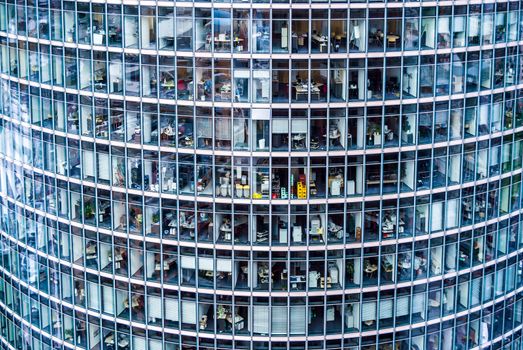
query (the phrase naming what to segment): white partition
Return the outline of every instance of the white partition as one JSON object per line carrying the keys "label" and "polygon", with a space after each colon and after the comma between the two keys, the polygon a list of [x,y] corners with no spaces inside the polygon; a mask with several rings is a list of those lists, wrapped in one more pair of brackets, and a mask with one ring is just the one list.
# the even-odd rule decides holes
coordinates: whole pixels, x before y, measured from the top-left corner
{"label": "white partition", "polygon": [[432,204],[431,217],[431,231],[434,232],[439,231],[443,229],[443,220],[444,218],[443,213],[444,205],[443,207],[443,202],[433,202]]}
{"label": "white partition", "polygon": [[[124,205],[118,202],[113,202],[113,218],[112,216],[113,222],[113,228],[116,229],[120,224],[121,217],[125,215],[125,209]],[[125,220],[127,219],[126,217]]]}
{"label": "white partition", "polygon": [[80,89],[84,89],[90,86],[91,84],[91,76],[92,78],[91,69],[91,61],[89,60],[82,59],[81,58],[79,66],[80,78],[79,84],[80,82]]}
{"label": "white partition", "polygon": [[110,181],[110,164],[109,155],[105,153],[98,152],[97,154],[98,160],[98,178],[102,180]]}
{"label": "white partition", "polygon": [[84,178],[87,177],[95,177],[94,156],[94,152],[91,150],[83,150],[83,160],[82,158],[83,164],[82,168],[83,170],[83,174]]}
{"label": "white partition", "polygon": [[453,243],[447,245],[445,251],[445,267],[450,270],[455,270],[456,266],[456,245],[457,244]]}
{"label": "white partition", "polygon": [[437,246],[439,247],[432,247],[430,252],[431,265],[430,263],[431,273],[434,275],[438,275],[442,273],[442,252],[443,250],[441,246]]}
{"label": "white partition", "polygon": [[84,241],[81,237],[74,235],[73,236],[73,245],[72,243],[73,249],[73,261],[75,261],[83,257],[84,249]]}
{"label": "white partition", "polygon": [[89,340],[90,348],[92,349],[99,348],[100,338],[100,327],[95,325],[91,323],[89,325]]}
{"label": "white partition", "polygon": [[451,287],[445,288],[444,293],[444,300],[446,299],[445,303],[444,304],[444,311],[449,312],[450,312],[454,309],[455,297],[455,290],[453,286]]}
{"label": "white partition", "polygon": [[484,104],[480,106],[479,121],[479,125],[482,126],[482,125],[487,127],[490,125],[489,124],[490,104]]}
{"label": "white partition", "polygon": [[453,348],[452,343],[453,345],[453,329],[451,328],[447,328],[442,331],[442,349],[451,349]]}
{"label": "white partition", "polygon": [[109,286],[103,286],[102,284],[102,303],[103,307],[102,311],[107,314],[114,315],[114,303],[113,288]]}
{"label": "white partition", "polygon": [[136,18],[135,17],[127,16],[124,20],[124,30],[125,35],[122,36],[125,38],[125,46],[127,47],[137,45],[138,41],[138,34],[137,36],[138,31],[137,29],[138,23]]}
{"label": "white partition", "polygon": [[454,182],[459,183],[461,178],[461,165],[460,167],[461,159],[461,155],[457,154],[459,155],[451,155],[449,158],[449,177],[450,181]]}
{"label": "white partition", "polygon": [[462,283],[458,285],[458,291],[459,295],[458,300],[459,304],[464,308],[468,308],[469,300],[468,301],[469,295],[469,283],[468,281]]}
{"label": "white partition", "polygon": [[66,259],[68,259],[70,256],[70,235],[67,233],[62,232],[61,234],[60,241],[61,251],[61,255]]}
{"label": "white partition", "polygon": [[42,324],[41,325],[43,330],[49,326],[49,308],[46,306],[42,306],[41,309],[41,319]]}
{"label": "white partition", "polygon": [[423,18],[422,21],[421,36],[419,37],[424,38],[425,38],[425,42],[420,43],[427,47],[434,49],[435,47],[435,32],[436,34],[435,25],[435,19],[431,18]]}
{"label": "white partition", "polygon": [[97,283],[89,282],[88,280],[87,284],[88,296],[88,302],[89,308],[99,311],[100,309],[100,298],[98,285]]}
{"label": "white partition", "polygon": [[158,23],[158,37],[162,40],[164,40],[164,42],[159,42],[158,44],[160,49],[161,48],[167,46],[167,44],[170,44],[169,40],[165,39],[166,38],[173,38],[174,34],[174,18],[172,17],[165,17],[163,18],[159,18]]}
{"label": "white partition", "polygon": [[407,162],[402,162],[401,166],[405,168],[404,175],[401,179],[401,182],[409,188],[413,190],[415,187],[414,183],[415,179],[414,174],[415,174],[414,169],[414,161],[405,161]]}
{"label": "white partition", "polygon": [[361,259],[354,259],[354,280],[353,278],[354,284],[355,284],[359,285],[361,282]]}
{"label": "white partition", "polygon": [[151,252],[147,252],[146,255],[146,259],[145,263],[146,267],[146,276],[147,278],[151,278],[155,271],[156,266],[155,257],[156,253]]}
{"label": "white partition", "polygon": [[118,301],[116,304],[116,315],[118,315],[125,309],[124,300],[126,300],[128,299],[128,295],[127,291],[117,290],[116,291],[116,296],[117,296],[116,300]]}
{"label": "white partition", "polygon": [[143,267],[143,256],[140,250],[132,249],[131,248],[130,257],[130,268],[131,276],[133,275],[139,270]]}

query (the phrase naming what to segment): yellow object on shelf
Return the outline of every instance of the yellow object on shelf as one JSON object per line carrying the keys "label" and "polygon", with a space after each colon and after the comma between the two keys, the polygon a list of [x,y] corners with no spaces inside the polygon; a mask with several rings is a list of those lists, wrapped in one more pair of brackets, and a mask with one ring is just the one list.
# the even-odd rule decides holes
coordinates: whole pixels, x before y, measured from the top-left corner
{"label": "yellow object on shelf", "polygon": [[298,182],[297,185],[297,195],[298,199],[306,199],[307,195],[307,189],[305,184],[301,182]]}

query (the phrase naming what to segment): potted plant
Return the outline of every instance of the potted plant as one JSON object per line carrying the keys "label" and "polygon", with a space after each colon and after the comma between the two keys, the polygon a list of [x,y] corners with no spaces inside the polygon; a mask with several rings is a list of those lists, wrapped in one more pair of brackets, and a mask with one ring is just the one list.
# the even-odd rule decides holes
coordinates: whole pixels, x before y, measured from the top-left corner
{"label": "potted plant", "polygon": [[66,329],[64,332],[64,339],[68,341],[72,341],[73,339],[73,330],[71,329]]}
{"label": "potted plant", "polygon": [[155,212],[152,216],[152,222],[153,224],[157,224],[159,222],[160,218],[159,212]]}
{"label": "potted plant", "polygon": [[85,204],[84,202],[84,218],[87,219],[91,219],[94,215],[94,213],[92,205],[90,202],[86,202]]}

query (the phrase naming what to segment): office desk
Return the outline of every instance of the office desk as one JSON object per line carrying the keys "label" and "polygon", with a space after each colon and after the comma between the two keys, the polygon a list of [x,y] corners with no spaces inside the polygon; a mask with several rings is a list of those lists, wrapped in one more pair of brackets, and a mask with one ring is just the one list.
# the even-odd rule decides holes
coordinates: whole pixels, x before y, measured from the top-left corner
{"label": "office desk", "polygon": [[174,44],[175,38],[173,36],[167,36],[163,37],[163,38],[165,42],[165,47],[168,47],[173,46],[174,48]]}
{"label": "office desk", "polygon": [[243,43],[244,39],[240,38],[235,38],[233,41],[236,51],[240,51],[239,52],[243,51]]}
{"label": "office desk", "polygon": [[315,34],[314,33],[311,37],[313,41],[319,45],[319,48],[320,52],[323,52],[324,47],[326,49],[327,47],[328,39],[326,36],[322,36]]}
{"label": "office desk", "polygon": [[320,87],[324,84],[315,84],[310,86],[301,84],[296,84],[298,85],[294,85],[296,92],[296,100],[298,99],[300,95],[304,95],[307,97],[310,91],[311,96],[315,95],[319,101],[320,97]]}
{"label": "office desk", "polygon": [[233,321],[232,315],[228,315],[226,318],[227,322],[228,322],[232,325],[233,325],[235,330],[240,330],[244,328],[244,319],[243,317],[239,315],[235,315]]}
{"label": "office desk", "polygon": [[395,48],[397,45],[397,41],[398,41],[400,37],[397,35],[392,34],[388,34],[386,37],[388,46],[389,45],[394,45]]}
{"label": "office desk", "polygon": [[175,88],[175,84],[174,80],[169,80],[171,81],[165,81],[161,83],[161,87],[165,88],[166,89],[170,90]]}
{"label": "office desk", "polygon": [[231,41],[229,37],[225,37],[221,35],[217,37],[214,37],[214,46],[215,50],[218,49],[228,49],[227,44],[230,44]]}
{"label": "office desk", "polygon": [[290,276],[289,281],[291,284],[291,288],[297,289],[299,284],[301,284],[305,285],[306,281],[306,279],[304,275],[297,275],[293,276]]}

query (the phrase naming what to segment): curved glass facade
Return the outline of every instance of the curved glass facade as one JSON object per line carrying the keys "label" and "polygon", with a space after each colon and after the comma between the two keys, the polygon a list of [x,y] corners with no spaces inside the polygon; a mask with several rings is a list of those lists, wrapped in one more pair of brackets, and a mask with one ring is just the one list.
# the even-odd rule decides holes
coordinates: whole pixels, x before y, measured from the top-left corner
{"label": "curved glass facade", "polygon": [[7,349],[264,349],[379,349],[383,350],[522,349],[523,236],[521,184],[523,135],[523,3],[519,1],[364,2],[244,1],[227,2],[0,0],[0,343]]}

